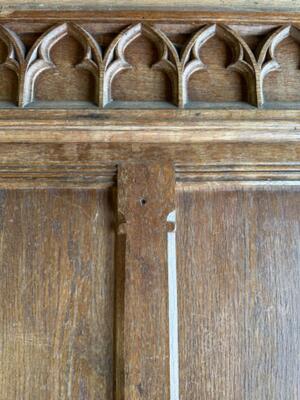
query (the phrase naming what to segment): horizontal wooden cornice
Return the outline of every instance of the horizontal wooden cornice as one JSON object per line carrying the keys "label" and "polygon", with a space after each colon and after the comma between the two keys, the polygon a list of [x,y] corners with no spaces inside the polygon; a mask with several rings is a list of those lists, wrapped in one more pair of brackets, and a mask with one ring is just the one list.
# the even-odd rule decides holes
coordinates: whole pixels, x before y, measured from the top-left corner
{"label": "horizontal wooden cornice", "polygon": [[300,112],[295,110],[285,111],[260,110],[243,112],[223,110],[214,111],[178,110],[169,111],[157,110],[105,110],[101,111],[77,110],[10,110],[0,115],[0,164],[3,183],[9,178],[18,176],[25,179],[26,187],[34,184],[38,186],[48,185],[61,186],[65,183],[69,186],[97,187],[113,183],[116,175],[116,166],[123,162],[137,162],[141,160],[158,161],[170,161],[176,166],[177,182],[203,182],[207,180],[259,180],[294,181],[299,179],[300,151]]}
{"label": "horizontal wooden cornice", "polygon": [[0,18],[1,22],[8,22],[16,20],[20,21],[29,22],[77,21],[78,22],[92,21],[99,22],[135,22],[139,21],[150,22],[193,22],[197,23],[202,22],[206,22],[251,23],[296,23],[300,22],[300,15],[296,12],[263,10],[265,11],[232,11],[228,10],[218,11],[211,11],[199,10],[199,8],[180,10],[171,10],[164,8],[157,10],[133,10],[127,9],[113,10],[70,10],[50,10],[46,9],[40,10],[17,10],[14,8],[5,7],[0,14]]}
{"label": "horizontal wooden cornice", "polygon": [[[157,160],[171,162],[175,165],[177,183],[193,182],[258,181],[296,182],[299,178],[300,148],[300,100],[280,101],[287,89],[298,85],[296,69],[290,87],[283,86],[278,88],[276,101],[270,102],[266,95],[264,80],[271,72],[282,73],[275,51],[289,39],[300,45],[300,13],[242,13],[222,12],[112,11],[108,12],[92,11],[14,11],[0,14],[0,39],[8,51],[1,64],[0,77],[5,67],[12,75],[15,101],[0,101],[0,173],[1,185],[18,182],[25,187],[61,186],[76,187],[99,187],[103,185],[113,185],[118,165],[124,162],[153,161]],[[223,78],[219,76],[215,101],[201,101],[202,86],[198,83],[199,101],[191,101],[189,80],[192,75],[207,70],[201,56],[201,48],[215,38],[224,42],[231,58],[230,64],[225,66]],[[153,44],[147,48],[146,56],[159,55],[155,63],[139,69],[128,63],[126,49],[140,37],[144,37]],[[68,69],[64,64],[61,72],[52,57],[52,49],[69,35],[74,42],[64,42],[66,47],[60,54],[71,54],[69,63],[76,72],[75,86],[68,92],[72,79],[65,74]],[[219,102],[220,96],[237,84],[225,85],[228,71],[241,76],[246,95],[244,102],[238,101]],[[165,74],[171,83],[169,101],[154,101],[147,98],[163,86],[162,75],[151,81],[153,69]],[[125,102],[114,98],[113,83],[125,71],[132,71],[131,79],[122,86]],[[84,70],[93,77],[93,100],[81,102],[82,86],[87,80],[79,74]],[[133,53],[136,61],[142,61],[145,42],[141,41]],[[72,64],[72,53],[77,43],[83,52],[77,65]],[[139,72],[139,82],[150,79],[144,94],[134,82]],[[287,47],[287,65],[298,54],[289,52],[292,47]],[[64,89],[70,97],[63,100],[59,89]],[[60,80],[53,91],[53,82],[60,72]],[[215,79],[214,70],[209,76],[213,84]],[[138,95],[139,101],[127,100]],[[39,80],[44,76],[43,90]],[[7,82],[3,77],[2,82],[4,89]],[[292,94],[297,96],[297,87]],[[216,52],[210,49],[210,55]]]}
{"label": "horizontal wooden cornice", "polygon": [[[234,189],[237,187],[253,187],[258,188],[267,186],[271,191],[273,187],[289,185],[299,189],[300,175],[300,163],[288,164],[279,163],[275,164],[271,163],[267,165],[263,164],[210,165],[192,164],[173,164],[176,182],[178,187],[182,186],[192,188],[196,185],[197,189],[201,188],[210,190],[215,186],[218,190],[222,189]],[[26,165],[0,165],[0,189],[47,189],[51,188],[78,189],[101,189],[115,186],[117,178],[118,165],[110,164],[71,165],[69,164],[37,164],[27,162]]]}
{"label": "horizontal wooden cornice", "polygon": [[7,110],[0,114],[0,142],[22,143],[152,143],[176,144],[193,143],[223,143],[230,142],[241,143],[246,142],[250,143],[297,142],[300,138],[300,111],[294,110],[285,111],[273,110],[241,111],[235,110],[200,110],[102,110],[91,111],[85,110]]}

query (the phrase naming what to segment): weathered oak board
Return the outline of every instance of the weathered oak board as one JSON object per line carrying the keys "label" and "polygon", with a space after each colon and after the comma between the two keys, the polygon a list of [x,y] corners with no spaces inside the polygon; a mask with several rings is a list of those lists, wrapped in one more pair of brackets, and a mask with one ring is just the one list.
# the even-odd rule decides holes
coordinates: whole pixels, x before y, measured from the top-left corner
{"label": "weathered oak board", "polygon": [[0,195],[0,275],[0,344],[0,398],[8,400],[51,400],[66,399],[113,400],[113,370],[114,278],[114,241],[111,196],[108,190],[73,191],[72,190],[1,190]]}
{"label": "weathered oak board", "polygon": [[168,312],[168,280],[167,257],[167,236],[168,228],[167,217],[175,208],[175,178],[172,163],[139,163],[122,163],[119,168],[118,177],[118,196],[119,234],[125,237],[126,242],[123,298],[124,306],[123,341],[124,387],[119,389],[120,397],[116,400],[144,400],[153,399],[170,400]]}
{"label": "weathered oak board", "polygon": [[179,293],[180,383],[182,400],[216,399],[271,400],[298,399],[300,395],[300,322],[299,313],[300,291],[300,249],[299,245],[300,229],[300,189],[280,186],[272,190],[267,186],[239,189],[232,184],[217,186],[211,184],[206,186],[182,187],[177,196],[178,220],[178,287]]}
{"label": "weathered oak board", "polygon": [[[179,11],[75,11],[69,10],[27,11],[2,9],[0,18],[0,399],[16,400],[177,400],[177,332],[179,336],[180,400],[298,400],[300,396],[299,247],[300,125],[299,69],[300,13],[267,13]],[[174,273],[176,267],[174,226],[166,222],[168,213],[174,210],[175,188],[177,193],[178,302],[176,296]],[[176,333],[178,304],[179,329]]]}

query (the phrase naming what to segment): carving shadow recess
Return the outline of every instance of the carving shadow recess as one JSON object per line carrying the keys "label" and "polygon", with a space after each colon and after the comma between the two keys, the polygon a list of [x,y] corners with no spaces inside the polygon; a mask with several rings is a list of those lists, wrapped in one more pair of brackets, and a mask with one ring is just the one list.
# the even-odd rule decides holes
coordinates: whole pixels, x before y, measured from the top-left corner
{"label": "carving shadow recess", "polygon": [[83,68],[78,68],[83,58],[83,47],[72,37],[67,36],[54,45],[50,54],[54,67],[43,71],[38,77],[35,84],[34,99],[35,102],[60,102],[77,101],[83,104],[85,102],[95,104],[95,80],[91,72]]}
{"label": "carving shadow recess", "polygon": [[108,106],[127,106],[129,101],[138,103],[143,102],[150,103],[148,102],[165,103],[172,103],[172,89],[171,82],[168,76],[164,71],[154,67],[159,57],[156,46],[146,37],[140,36],[125,49],[124,57],[128,64],[128,68],[125,67],[116,75],[111,84],[112,100]]}
{"label": "carving shadow recess", "polygon": [[299,52],[300,34],[296,24],[283,25],[240,22],[230,23],[201,22],[201,16],[193,22],[156,22],[155,18],[150,22],[125,19],[112,22],[108,18],[99,20],[95,17],[92,21],[80,23],[72,20],[54,25],[50,22],[27,20],[23,22],[6,20],[0,27],[0,107],[67,108],[217,108],[223,109],[264,108],[299,108],[300,103],[299,86]]}
{"label": "carving shadow recess", "polygon": [[48,31],[37,40],[29,52],[26,61],[26,66],[23,101],[23,105],[38,106],[55,106],[88,107],[99,104],[99,100],[98,96],[100,79],[99,75],[101,59],[101,51],[96,41],[88,32],[77,25],[73,24],[62,24],[53,28]]}
{"label": "carving shadow recess", "polygon": [[243,108],[256,101],[251,98],[251,86],[255,80],[254,73],[250,58],[245,57],[245,51],[236,35],[229,29],[215,25],[205,27],[195,34],[183,53],[182,61],[184,66],[184,71],[183,76],[186,94],[185,97],[185,106],[193,108],[213,108],[217,107],[224,108],[230,107],[237,108]]}
{"label": "carving shadow recess", "polygon": [[108,50],[104,62],[104,105],[110,107],[125,108],[136,107],[168,108],[177,103],[178,69],[179,59],[175,48],[166,36],[159,30],[153,27],[139,23],[130,27],[121,33],[112,44]]}
{"label": "carving shadow recess", "polygon": [[300,97],[300,86],[299,82],[300,76],[300,34],[299,30],[291,26],[287,26],[274,31],[265,43],[261,54],[263,87],[264,97],[264,101],[266,108],[295,108],[299,107]]}
{"label": "carving shadow recess", "polygon": [[0,107],[13,107],[18,105],[18,99],[19,87],[21,76],[21,69],[24,62],[25,48],[23,44],[19,39],[15,33],[6,27],[0,26]]}

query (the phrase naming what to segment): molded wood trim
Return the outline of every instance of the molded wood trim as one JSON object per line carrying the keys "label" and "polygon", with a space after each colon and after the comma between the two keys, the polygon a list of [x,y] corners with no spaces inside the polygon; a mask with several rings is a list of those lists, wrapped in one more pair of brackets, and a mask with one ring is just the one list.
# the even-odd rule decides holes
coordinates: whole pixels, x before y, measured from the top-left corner
{"label": "molded wood trim", "polygon": [[286,185],[286,184],[290,185],[299,186],[300,180],[300,164],[296,164],[292,165],[288,164],[250,165],[243,165],[179,165],[175,166],[176,176],[176,180],[179,185],[192,184],[196,184],[198,189],[200,185],[210,184],[210,189],[212,184],[217,184],[219,190],[221,186],[225,187],[233,184],[241,186],[263,186]]}
{"label": "molded wood trim", "polygon": [[300,137],[300,110],[258,110],[254,111],[244,110],[139,110],[98,110],[94,111],[84,110],[44,110],[14,109],[0,112],[0,143],[7,143],[138,143],[163,143],[167,144],[202,143],[249,142],[254,143],[297,142]]}
{"label": "molded wood trim", "polygon": [[[28,163],[25,165],[0,165],[0,189],[48,189],[52,188],[87,189],[97,189],[115,186],[117,182],[118,165],[109,164],[97,165],[53,165],[49,164],[37,165]],[[192,184],[217,183],[222,184],[231,183],[262,185],[281,184],[299,185],[300,181],[300,163],[289,164],[279,163],[271,163],[266,165],[262,164],[252,165],[248,164],[214,165],[180,164],[173,164],[176,183],[179,185]]]}
{"label": "molded wood trim", "polygon": [[[1,66],[14,73],[18,80],[17,95],[19,107],[5,108],[12,106],[6,103],[0,111],[0,185],[11,187],[95,187],[114,184],[117,166],[122,162],[151,161],[165,161],[175,163],[178,182],[201,182],[207,180],[295,181],[299,179],[300,147],[300,103],[270,105],[266,108],[263,86],[264,79],[280,67],[276,55],[277,47],[290,37],[298,45],[300,36],[297,25],[300,20],[299,14],[270,13],[138,12],[85,12],[23,11],[0,16],[0,38],[8,50]],[[173,108],[152,109],[153,102],[143,101],[122,103],[130,109],[108,109],[107,105],[113,103],[112,83],[121,72],[131,69],[125,51],[139,37],[145,37],[156,48],[157,59],[151,68],[165,74],[171,82]],[[200,50],[214,38],[222,40],[231,51],[232,59],[228,67],[235,74],[242,74],[246,83],[248,108],[237,109],[231,105],[207,103],[204,109],[195,101],[195,108],[184,109],[188,102],[189,93],[188,80],[194,74],[206,69]],[[67,47],[78,43],[82,51],[82,58],[73,68],[88,72],[94,79],[96,92],[95,103],[83,106],[81,101],[55,102],[55,108],[38,109],[46,103],[37,102],[32,109],[26,106],[35,100],[35,87],[41,74],[57,69],[52,60],[52,49],[66,37],[70,37],[74,42],[65,42]],[[130,80],[124,87],[129,90],[137,90]],[[250,34],[256,45],[250,45],[247,38]],[[183,35],[180,47],[177,42],[178,35]],[[44,90],[51,90],[51,80]],[[79,88],[84,80],[76,79]],[[223,91],[222,81],[217,88]],[[31,40],[24,46],[29,34]],[[145,43],[141,42],[140,52]],[[68,78],[64,86],[68,88]]]}
{"label": "molded wood trim", "polygon": [[101,189],[115,185],[117,169],[115,165],[94,165],[90,166],[76,165],[37,165],[29,163],[25,165],[0,165],[0,189],[28,189],[32,188],[37,189],[63,188],[67,189],[82,189],[86,188]]}
{"label": "molded wood trim", "polygon": [[243,11],[239,10],[231,11],[227,10],[208,11],[196,9],[190,10],[175,10],[168,7],[168,9],[154,10],[121,10],[63,10],[65,9],[57,10],[18,10],[14,9],[3,12],[0,16],[1,21],[32,21],[48,22],[65,20],[78,22],[83,21],[113,22],[126,21],[124,22],[142,20],[146,22],[152,21],[179,22],[190,21],[197,22],[201,20],[205,22],[215,20],[218,22],[230,22],[243,23],[248,22],[252,23],[256,22],[261,23],[295,23],[299,22],[300,18],[298,10],[292,11],[283,10],[281,11]]}

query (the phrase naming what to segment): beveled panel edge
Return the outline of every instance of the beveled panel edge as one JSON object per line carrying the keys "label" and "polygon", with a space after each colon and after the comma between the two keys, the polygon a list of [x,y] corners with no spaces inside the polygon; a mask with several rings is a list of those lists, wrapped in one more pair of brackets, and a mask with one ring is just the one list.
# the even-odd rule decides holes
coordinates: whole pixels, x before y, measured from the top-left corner
{"label": "beveled panel edge", "polygon": [[[46,164],[40,165],[27,163],[26,165],[14,165],[4,164],[0,165],[0,189],[48,189],[52,188],[77,189],[102,189],[112,187],[116,185],[118,165],[111,164],[93,165],[60,165]],[[292,164],[290,163],[248,164],[216,165],[174,164],[175,173],[177,186],[192,185],[203,185],[213,183],[220,185],[228,184],[247,185],[275,185],[288,184],[300,187],[300,162]]]}
{"label": "beveled panel edge", "polygon": [[48,165],[45,164],[41,165],[29,164],[23,165],[0,165],[0,189],[48,189],[52,188],[71,189],[103,189],[115,186],[117,169],[116,165],[103,164],[101,165]]}
{"label": "beveled panel edge", "polygon": [[176,177],[176,181],[180,187],[190,186],[205,189],[235,189],[239,187],[260,187],[264,188],[267,186],[285,186],[285,185],[298,187],[300,191],[300,162],[295,164],[287,163],[252,164],[218,165],[175,165]]}

